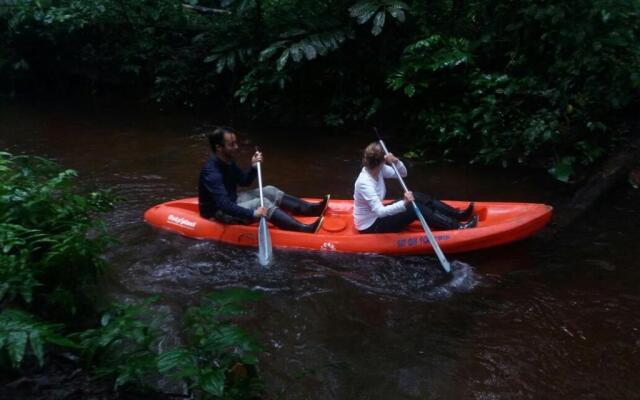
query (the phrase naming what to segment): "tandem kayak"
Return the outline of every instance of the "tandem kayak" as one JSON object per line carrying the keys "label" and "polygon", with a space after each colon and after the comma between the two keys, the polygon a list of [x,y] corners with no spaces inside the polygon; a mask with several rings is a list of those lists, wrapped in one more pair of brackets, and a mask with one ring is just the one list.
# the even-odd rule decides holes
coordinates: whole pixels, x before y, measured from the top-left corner
{"label": "tandem kayak", "polygon": [[[324,222],[317,233],[304,233],[280,230],[274,226],[270,226],[272,245],[277,248],[300,249],[354,253],[405,254],[432,254],[433,250],[419,222],[414,222],[404,232],[381,234],[361,234],[354,227],[352,215],[353,200],[331,200],[326,210]],[[486,248],[524,239],[543,228],[550,220],[552,213],[552,207],[544,204],[496,202],[475,202],[475,210],[479,217],[479,224],[474,228],[459,230],[434,231],[434,235],[444,253],[457,253]],[[258,224],[246,225],[229,225],[200,217],[198,210],[198,199],[194,197],[159,204],[146,211],[144,215],[145,221],[153,226],[175,232],[192,238],[218,241],[236,245],[257,247],[258,243]],[[469,202],[445,201],[450,205],[459,208],[465,208]],[[316,217],[295,217],[304,223],[311,223]],[[310,201],[318,201],[318,199],[306,199]]]}

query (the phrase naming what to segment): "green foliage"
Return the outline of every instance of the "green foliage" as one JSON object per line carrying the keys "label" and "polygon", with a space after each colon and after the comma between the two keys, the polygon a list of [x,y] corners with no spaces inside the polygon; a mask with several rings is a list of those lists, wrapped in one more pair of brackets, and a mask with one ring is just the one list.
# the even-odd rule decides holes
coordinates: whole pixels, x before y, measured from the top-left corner
{"label": "green foliage", "polygon": [[276,54],[276,67],[278,71],[282,70],[286,65],[289,60],[299,63],[304,59],[310,61],[319,56],[324,56],[330,51],[338,49],[344,41],[352,35],[352,32],[341,29],[335,29],[323,32],[310,32],[303,30],[299,30],[286,33],[286,39],[275,42],[260,52],[259,62],[263,62],[270,59]]}
{"label": "green foliage", "polygon": [[[577,171],[576,165],[588,165],[598,160],[617,139],[612,129],[626,114],[640,85],[635,69],[640,65],[640,47],[638,43],[640,6],[626,2],[584,0],[572,5],[529,1],[480,7],[472,3],[463,9],[454,7],[441,9],[445,19],[454,20],[453,29],[441,29],[436,24],[420,27],[431,35],[406,46],[398,66],[387,78],[389,88],[410,97],[404,116],[422,133],[422,149],[442,149],[447,157],[458,156],[474,162],[509,164],[545,159],[554,177],[567,182]],[[416,7],[413,11],[427,22],[433,9]]]}
{"label": "green foliage", "polygon": [[0,12],[0,87],[9,91],[33,81],[68,86],[84,85],[91,93],[113,86],[139,89],[161,103],[191,106],[210,99],[226,106],[237,100],[243,117],[260,119],[269,123],[338,126],[360,126],[379,116],[413,132],[420,146],[412,151],[418,156],[445,157],[494,164],[536,163],[550,168],[565,159],[580,167],[596,162],[619,140],[620,126],[637,110],[640,81],[640,3],[621,0],[580,0],[562,3],[533,0],[490,3],[482,1],[405,2],[397,0],[224,0],[217,2],[190,0],[188,4],[218,7],[214,14],[200,14],[169,0],[150,3],[131,0],[57,1],[21,1]]}
{"label": "green foliage", "polygon": [[244,316],[246,312],[240,302],[259,299],[259,294],[243,289],[228,289],[207,296],[201,305],[189,309],[182,324],[184,344],[163,349],[158,313],[151,309],[151,304],[158,299],[152,298],[141,304],[133,305],[116,304],[101,317],[100,326],[74,335],[86,363],[93,367],[94,376],[113,379],[115,388],[128,385],[138,388],[146,387],[152,378],[162,376],[185,381],[198,398],[233,399],[247,398],[258,393],[261,388],[255,369],[258,354],[262,349],[255,340],[230,320]]}
{"label": "green foliage", "polygon": [[31,315],[22,311],[13,309],[5,309],[0,314],[0,352],[6,352],[13,368],[19,368],[24,360],[28,344],[31,352],[36,358],[41,367],[44,363],[44,347],[45,343],[49,343],[61,346],[72,347],[75,345],[60,333],[61,325],[57,324],[46,323]]}
{"label": "green foliage", "polygon": [[70,317],[82,306],[90,308],[93,302],[86,292],[105,266],[100,256],[108,242],[102,225],[96,223],[95,215],[112,207],[113,198],[103,191],[80,196],[75,190],[75,170],[62,170],[53,162],[37,157],[15,156],[2,152],[0,156],[0,243],[0,303],[4,308],[0,314],[0,366],[20,369],[29,348],[41,367],[44,363],[45,343],[69,347],[80,351],[86,363],[97,377],[113,379],[115,389],[126,385],[145,388],[152,378],[163,375],[186,381],[200,398],[242,399],[257,393],[261,388],[255,367],[261,348],[256,341],[232,321],[246,314],[241,302],[258,299],[258,295],[247,290],[231,289],[207,296],[203,304],[188,310],[183,326],[184,344],[159,353],[161,335],[158,318],[149,318],[155,297],[139,305],[115,305],[100,318],[100,326],[65,337],[63,331],[64,325],[45,322],[26,312],[13,308],[7,310],[6,305],[19,306],[62,319]]}
{"label": "green foliage", "polygon": [[375,37],[381,33],[385,23],[387,14],[394,18],[400,22],[404,22],[406,17],[405,15],[409,8],[409,7],[405,2],[396,0],[388,0],[378,1],[362,0],[348,9],[351,16],[357,19],[358,24],[364,24],[371,20],[373,21],[371,32]]}
{"label": "green foliage", "polygon": [[175,57],[172,46],[190,40],[173,30],[182,26],[185,22],[179,2],[165,0],[150,2],[103,0],[79,1],[75,0],[59,1],[38,1],[20,0],[0,17],[6,24],[5,39],[13,53],[3,72],[15,75],[10,65],[23,65],[32,76],[38,76],[41,80],[81,85],[93,91],[104,84],[118,84],[136,86],[149,79],[149,75],[165,70],[167,63],[172,63]]}
{"label": "green foliage", "polygon": [[575,158],[568,156],[569,157],[564,157],[552,167],[548,171],[557,179],[563,182],[568,182],[570,178],[574,172],[574,168]]}
{"label": "green foliage", "polygon": [[[99,255],[108,242],[100,224],[96,224],[95,215],[111,208],[111,197],[102,191],[85,195],[77,194],[75,185],[76,172],[72,170],[63,170],[53,162],[39,157],[16,156],[0,151],[0,241],[0,305],[26,308],[55,320],[64,319],[73,315],[80,309],[90,308],[91,304],[85,291],[88,284],[93,283],[105,264]],[[64,325],[45,322],[25,311],[5,308],[0,315],[0,350],[6,352],[13,368],[21,367],[29,343],[31,351],[41,366],[44,360],[44,345],[48,343],[74,348],[74,343],[65,338],[62,332]]]}
{"label": "green foliage", "polygon": [[259,299],[259,294],[243,289],[227,289],[223,291],[208,295],[201,306],[189,308],[185,321],[185,344],[162,353],[158,358],[158,368],[159,372],[188,382],[190,388],[200,391],[203,398],[247,398],[257,394],[261,387],[260,383],[255,373],[239,374],[235,373],[238,368],[246,369],[258,363],[257,356],[262,349],[255,340],[229,319],[244,316],[245,311],[240,302]]}
{"label": "green foliage", "polygon": [[76,172],[72,170],[62,170],[52,162],[38,157],[12,156],[7,153],[0,153],[0,221],[0,288],[0,301],[9,302],[20,300],[30,304],[37,298],[39,308],[52,307],[51,311],[67,314],[74,314],[86,298],[86,294],[83,290],[87,284],[93,283],[105,266],[100,254],[109,241],[104,234],[104,227],[93,217],[111,207],[111,200],[106,192],[95,192],[85,196],[76,193],[74,183]]}
{"label": "green foliage", "polygon": [[156,372],[156,354],[155,349],[161,333],[158,326],[158,319],[153,319],[147,322],[146,317],[154,314],[148,306],[157,299],[151,298],[143,303],[136,305],[115,304],[111,310],[103,314],[98,328],[87,330],[76,335],[84,359],[88,366],[94,366],[94,372],[97,377],[113,377],[115,388],[129,384],[141,387],[145,386],[145,381]]}
{"label": "green foliage", "polygon": [[456,67],[470,63],[471,55],[468,50],[469,44],[465,39],[456,38],[444,39],[439,35],[432,35],[407,46],[404,50],[400,68],[389,76],[387,83],[392,90],[402,90],[408,97],[412,97],[430,86],[437,86],[447,81],[445,74]]}

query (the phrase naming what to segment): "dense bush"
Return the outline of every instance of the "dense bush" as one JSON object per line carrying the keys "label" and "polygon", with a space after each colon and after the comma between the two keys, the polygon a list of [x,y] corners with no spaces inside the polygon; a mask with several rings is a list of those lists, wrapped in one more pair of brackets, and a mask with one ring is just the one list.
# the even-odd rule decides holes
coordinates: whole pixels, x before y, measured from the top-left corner
{"label": "dense bush", "polygon": [[226,290],[208,295],[200,306],[189,308],[184,319],[184,344],[167,350],[158,356],[158,369],[160,373],[186,381],[191,389],[195,390],[206,398],[238,398],[243,399],[255,397],[262,389],[261,381],[257,377],[255,366],[258,361],[257,356],[263,350],[255,339],[233,322],[233,318],[243,316],[246,312],[241,303],[246,301],[259,299],[259,295],[244,289],[226,289]]}
{"label": "dense bush", "polygon": [[100,222],[95,219],[97,214],[110,208],[112,198],[105,192],[95,192],[83,196],[74,185],[75,171],[62,169],[51,161],[38,157],[16,156],[0,151],[0,248],[0,355],[0,366],[20,368],[28,348],[41,366],[44,361],[44,347],[47,343],[74,348],[74,343],[65,337],[63,321],[68,321],[81,315],[85,317],[93,310],[94,299],[89,295],[88,288],[95,283],[105,265],[101,253],[109,241]]}
{"label": "dense bush", "polygon": [[338,126],[366,126],[381,118],[421,139],[413,154],[498,164],[544,162],[559,179],[568,179],[576,165],[592,163],[608,151],[621,136],[621,127],[637,106],[640,83],[640,3],[621,0],[578,0],[572,3],[525,0],[514,2],[461,1],[337,0],[318,1],[300,0],[189,0],[187,5],[200,7],[200,13],[169,0],[155,2],[126,0],[54,1],[15,0],[0,10],[0,71],[5,89],[50,81],[63,86],[99,91],[117,85],[137,88],[162,103],[192,105],[212,99],[228,106],[233,101],[246,117],[260,119],[263,123]]}
{"label": "dense bush", "polygon": [[93,300],[88,298],[86,287],[94,283],[105,265],[100,255],[110,241],[104,233],[104,225],[94,218],[97,213],[107,210],[112,204],[107,192],[94,192],[87,195],[78,194],[74,186],[75,170],[62,170],[53,162],[37,157],[13,156],[0,152],[0,277],[0,303],[11,303],[24,304],[28,307],[35,303],[40,310],[45,310],[52,318],[64,318],[76,314],[83,304],[92,304]]}
{"label": "dense bush", "polygon": [[160,329],[165,320],[147,318],[158,313],[152,309],[153,298],[141,304],[115,304],[99,318],[99,326],[81,331],[76,331],[95,319],[95,298],[88,294],[105,267],[101,254],[110,241],[97,215],[111,207],[113,198],[106,192],[81,193],[75,184],[76,171],[62,169],[55,163],[39,157],[17,156],[2,152],[0,156],[0,282],[0,370],[18,371],[34,359],[41,368],[46,362],[46,350],[51,346],[60,346],[79,353],[94,377],[107,379],[117,388],[129,386],[139,391],[151,387],[155,379],[162,377],[188,382],[190,394],[197,398],[220,398],[231,399],[248,398],[262,390],[255,366],[261,349],[256,340],[239,327],[233,320],[246,314],[241,302],[258,299],[256,294],[244,289],[228,289],[205,297],[201,305],[190,308],[179,325],[183,344],[169,348],[161,345],[165,333]]}
{"label": "dense bush", "polygon": [[45,322],[30,314],[16,309],[9,309],[0,312],[0,368],[5,369],[9,366],[16,369],[20,368],[27,353],[28,344],[31,351],[29,352],[36,357],[39,366],[44,366],[45,344],[53,344],[66,347],[74,347],[74,343],[72,342],[61,333],[62,325]]}
{"label": "dense bush", "polygon": [[[620,136],[619,124],[628,116],[638,100],[640,53],[638,38],[640,31],[639,16],[640,6],[634,2],[584,0],[571,3],[550,3],[529,0],[494,4],[472,3],[449,32],[437,32],[425,27],[425,37],[405,47],[398,69],[387,80],[391,89],[400,90],[415,101],[406,104],[428,134],[424,138],[473,161],[510,163],[528,161],[532,156],[545,159],[555,165],[551,171],[560,179],[567,180],[576,164],[590,164],[610,149]],[[455,9],[451,8],[450,18],[455,19]]]}
{"label": "dense bush", "polygon": [[255,368],[257,356],[262,349],[255,340],[232,320],[247,314],[242,302],[259,299],[259,295],[245,289],[227,289],[206,296],[200,305],[189,308],[181,324],[183,344],[167,348],[160,342],[163,337],[159,323],[164,322],[158,317],[149,321],[149,315],[158,315],[149,308],[154,299],[138,305],[116,305],[102,316],[100,326],[74,335],[88,365],[93,369],[95,376],[114,379],[115,388],[130,385],[139,389],[149,387],[153,379],[160,376],[186,382],[190,393],[196,398],[211,399],[245,399],[257,395],[263,389]]}

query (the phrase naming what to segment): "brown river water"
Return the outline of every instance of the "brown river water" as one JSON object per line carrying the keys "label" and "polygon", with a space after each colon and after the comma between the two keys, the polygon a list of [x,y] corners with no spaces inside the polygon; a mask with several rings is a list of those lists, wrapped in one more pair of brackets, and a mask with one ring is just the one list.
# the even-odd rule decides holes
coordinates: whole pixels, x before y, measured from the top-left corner
{"label": "brown river water", "polygon": [[[109,228],[119,241],[106,255],[111,266],[103,286],[108,300],[135,301],[159,294],[161,308],[176,317],[207,293],[225,287],[247,287],[264,293],[244,327],[258,335],[265,349],[259,365],[270,398],[289,399],[640,399],[640,274],[638,267],[639,192],[624,188],[574,226],[550,241],[539,237],[496,248],[449,257],[457,262],[452,279],[445,278],[433,256],[398,257],[336,254],[275,250],[275,264],[266,270],[257,264],[255,250],[190,239],[149,227],[142,219],[143,211],[159,202],[196,195],[197,174],[209,151],[200,133],[201,126],[226,121],[204,114],[146,112],[135,107],[101,107],[94,104],[38,103],[0,102],[0,148],[11,152],[43,155],[79,171],[81,183],[89,187],[110,188],[124,199],[106,217]],[[365,132],[346,135],[301,129],[265,130],[254,128],[243,129],[241,165],[245,165],[255,144],[265,152],[264,181],[298,195],[317,196],[330,192],[334,198],[350,198],[359,167],[360,149],[373,139]],[[409,163],[408,187],[446,199],[542,202],[555,205],[572,190],[541,171]],[[388,140],[388,147],[407,149],[411,146]],[[398,187],[389,194],[399,195]]]}

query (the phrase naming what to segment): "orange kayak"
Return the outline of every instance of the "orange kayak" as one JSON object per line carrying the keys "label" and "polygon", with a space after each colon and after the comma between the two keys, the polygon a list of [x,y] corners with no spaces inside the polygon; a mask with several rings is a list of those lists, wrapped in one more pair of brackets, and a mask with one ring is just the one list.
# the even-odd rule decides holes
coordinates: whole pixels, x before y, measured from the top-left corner
{"label": "orange kayak", "polygon": [[[354,253],[407,254],[431,254],[433,250],[418,221],[414,223],[405,231],[397,233],[377,234],[360,234],[354,227],[352,216],[353,200],[331,200],[325,214],[325,219],[319,231],[315,234],[285,231],[270,225],[270,232],[273,247]],[[544,204],[493,202],[477,202],[475,208],[479,218],[478,227],[461,230],[434,231],[434,235],[444,253],[458,253],[495,246],[523,239],[542,229],[550,220],[552,213],[552,207]],[[144,220],[155,227],[173,231],[192,238],[219,241],[236,245],[257,247],[258,235],[258,224],[246,225],[227,225],[200,217],[198,211],[198,199],[194,197],[162,203],[145,211]],[[469,202],[447,201],[452,206],[462,208],[467,206]],[[304,223],[311,223],[316,217],[296,217]],[[313,202],[319,199],[306,199]]]}

